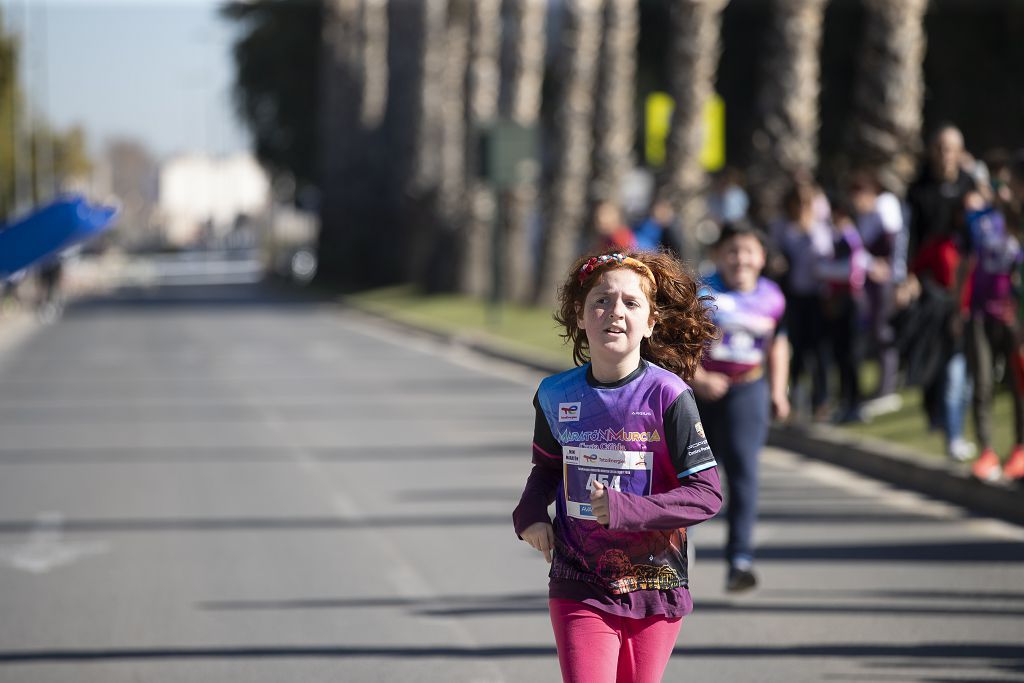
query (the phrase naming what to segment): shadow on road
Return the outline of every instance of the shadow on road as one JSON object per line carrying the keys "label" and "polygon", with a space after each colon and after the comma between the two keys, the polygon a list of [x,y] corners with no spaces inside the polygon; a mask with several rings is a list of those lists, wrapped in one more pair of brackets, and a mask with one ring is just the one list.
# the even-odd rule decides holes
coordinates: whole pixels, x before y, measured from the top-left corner
{"label": "shadow on road", "polygon": [[[413,615],[437,617],[484,617],[523,614],[548,614],[548,604],[546,594],[510,594],[506,595],[453,595],[424,598],[402,598],[393,596],[283,600],[236,600],[203,602],[198,605],[201,610],[224,611],[346,610],[350,609],[407,608]],[[893,616],[938,615],[950,617],[989,617],[1013,619],[1024,617],[1024,606],[1018,609],[988,608],[971,605],[962,607],[948,604],[898,604],[891,601],[847,603],[788,603],[764,600],[753,601],[707,600],[698,598],[694,602],[699,613],[722,612],[741,614],[889,615]],[[885,597],[897,598],[912,597],[894,593],[892,596],[877,596],[880,601]],[[768,597],[766,590],[760,597]]]}
{"label": "shadow on road", "polygon": [[[330,659],[365,658],[465,659],[555,657],[554,646],[455,647],[451,646],[326,646],[208,647],[65,649],[15,651],[0,651],[0,664],[113,660],[206,659]],[[890,667],[901,666],[900,662],[886,661],[894,658],[907,659],[905,666],[917,668],[933,666],[947,668],[956,660],[977,659],[995,662],[995,666],[1007,673],[1024,673],[1024,653],[1019,646],[935,642],[916,644],[890,644],[884,643],[853,645],[831,644],[812,644],[793,647],[786,646],[742,647],[679,647],[673,656],[692,658],[812,658],[835,657],[855,660],[861,659],[884,660],[862,664]]]}

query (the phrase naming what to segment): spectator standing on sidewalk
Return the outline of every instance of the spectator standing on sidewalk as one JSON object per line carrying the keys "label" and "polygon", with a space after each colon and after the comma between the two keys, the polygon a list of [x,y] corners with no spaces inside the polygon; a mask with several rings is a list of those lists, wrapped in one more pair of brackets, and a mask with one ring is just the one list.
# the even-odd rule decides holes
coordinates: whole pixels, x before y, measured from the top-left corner
{"label": "spectator standing on sidewalk", "polygon": [[38,270],[39,298],[37,304],[38,315],[43,322],[53,322],[59,317],[63,309],[63,295],[61,289],[61,283],[63,271],[63,262],[61,257],[57,256],[44,263]]}
{"label": "spectator standing on sidewalk", "polygon": [[636,248],[643,250],[655,250],[662,248],[669,250],[678,256],[682,256],[680,242],[677,236],[677,220],[675,211],[669,201],[664,199],[658,199],[652,206],[649,215],[633,229],[636,242]]}
{"label": "spectator standing on sidewalk", "polygon": [[[961,271],[961,279],[966,272],[971,272],[970,316],[968,320],[967,341],[968,358],[975,385],[973,404],[976,429],[982,451],[971,469],[974,475],[983,480],[996,480],[1003,474],[1010,479],[1024,479],[1024,397],[1019,380],[1022,374],[1017,308],[1018,302],[1013,290],[1024,258],[1018,226],[1008,222],[1000,210],[985,201],[980,193],[969,193],[965,199],[967,212],[965,239],[966,266]],[[992,446],[992,405],[994,389],[994,369],[997,356],[1004,360],[1006,382],[1012,396],[1014,424],[1014,445],[1004,467]]]}
{"label": "spectator standing on sidewalk", "polygon": [[905,269],[904,255],[901,251],[904,227],[903,209],[900,200],[882,187],[874,170],[865,168],[854,171],[849,179],[849,197],[863,245],[871,257],[865,285],[868,324],[872,355],[877,359],[879,367],[879,383],[870,404],[864,409],[873,414],[899,409],[901,403],[896,392],[899,372],[899,357],[894,326],[896,285]]}
{"label": "spectator standing on sidewalk", "polygon": [[863,331],[864,289],[867,268],[871,258],[864,248],[853,218],[853,212],[845,201],[833,201],[831,210],[832,256],[817,263],[816,274],[827,289],[823,301],[824,334],[829,338],[834,359],[838,370],[839,386],[836,421],[841,423],[861,421],[860,408],[862,398],[859,373],[863,349]]}
{"label": "spectator standing on sidewalk", "polygon": [[726,589],[732,593],[754,588],[758,581],[753,566],[755,555],[753,534],[758,512],[759,461],[772,416],[785,420],[789,413],[787,382],[789,374],[789,343],[778,328],[785,309],[784,295],[775,283],[761,275],[766,259],[765,236],[750,223],[743,220],[724,224],[712,252],[717,271],[706,280],[706,292],[714,297],[714,317],[722,336],[711,348],[693,378],[693,386],[709,443],[725,470],[728,491],[727,516],[728,528]]}
{"label": "spectator standing on sidewalk", "polygon": [[[801,395],[800,381],[805,372],[811,376],[809,414],[817,419],[823,419],[828,408],[828,375],[831,357],[828,335],[824,331],[822,283],[818,275],[818,263],[832,257],[832,231],[827,222],[815,216],[815,200],[819,192],[814,184],[798,180],[787,191],[783,198],[783,219],[772,226],[772,240],[785,261],[782,283],[786,301],[786,327],[792,349],[789,383],[791,396]],[[800,400],[795,404],[798,411],[803,404]]]}
{"label": "spectator standing on sidewalk", "polygon": [[918,176],[908,190],[906,199],[909,211],[909,257],[912,262],[921,247],[934,238],[952,235],[955,231],[955,216],[961,209],[965,195],[975,188],[975,182],[962,167],[962,159],[964,151],[964,140],[960,130],[951,124],[943,124],[931,137],[928,149],[928,156]]}
{"label": "spectator standing on sidewalk", "polygon": [[637,244],[636,237],[628,225],[624,222],[621,210],[615,203],[608,201],[602,201],[594,209],[594,229],[596,236],[596,250],[616,249],[625,250],[636,248]]}
{"label": "spectator standing on sidewalk", "polygon": [[975,446],[964,438],[965,415],[972,391],[965,348],[962,320],[967,314],[969,303],[969,285],[965,288],[958,284],[958,274],[963,267],[959,239],[951,235],[935,235],[919,248],[911,265],[911,276],[914,286],[905,317],[916,319],[916,324],[904,330],[905,344],[912,354],[907,363],[908,381],[922,385],[923,403],[930,429],[942,431],[945,437],[947,454],[955,461],[969,461],[975,454]]}
{"label": "spectator standing on sidewalk", "polygon": [[[1005,193],[999,192],[1000,188],[996,187],[996,197],[1009,225],[1019,235],[1024,235],[1024,149],[1020,149],[1014,157],[1006,175],[1006,188]],[[1018,326],[1024,325],[1024,279],[1024,263],[1018,273]],[[1022,372],[1021,385],[1024,386],[1024,374]]]}
{"label": "spectator standing on sidewalk", "polygon": [[[936,286],[933,290],[921,290],[925,296],[934,299],[946,292],[952,295],[947,305],[953,305],[953,291],[959,249],[954,242],[956,235],[962,232],[963,202],[965,195],[976,187],[975,182],[964,168],[964,139],[958,128],[946,122],[939,126],[929,139],[927,153],[917,177],[907,191],[906,200],[908,212],[908,262],[917,266],[917,282],[926,288],[930,282],[920,278],[929,277]],[[961,338],[956,340],[957,331],[942,315],[936,315],[923,327],[915,330],[917,338],[949,342],[942,360],[935,368],[925,371],[919,379],[924,393],[924,407],[930,426],[936,428],[946,424],[947,450],[953,459],[967,459],[973,454],[973,446],[963,440],[956,441],[956,429],[950,429],[949,419],[956,420],[957,407],[967,400],[968,386]],[[918,306],[927,302],[919,299]]]}
{"label": "spectator standing on sidewalk", "polygon": [[713,220],[720,224],[746,218],[749,206],[749,197],[743,186],[743,175],[736,167],[725,167],[714,176],[708,196],[707,202],[709,214]]}
{"label": "spectator standing on sidewalk", "polygon": [[[716,331],[696,282],[670,253],[637,251],[603,252],[578,260],[559,292],[560,308],[555,316],[572,346],[577,368],[543,379],[534,399],[536,414],[533,444],[533,468],[513,517],[516,533],[550,561],[549,606],[563,679],[583,683],[612,680],[654,683],[660,681],[678,636],[682,618],[692,610],[687,573],[687,528],[715,516],[722,502],[716,462],[706,438],[690,387],[682,378],[691,376]],[[556,522],[552,525],[546,508],[556,500]]]}

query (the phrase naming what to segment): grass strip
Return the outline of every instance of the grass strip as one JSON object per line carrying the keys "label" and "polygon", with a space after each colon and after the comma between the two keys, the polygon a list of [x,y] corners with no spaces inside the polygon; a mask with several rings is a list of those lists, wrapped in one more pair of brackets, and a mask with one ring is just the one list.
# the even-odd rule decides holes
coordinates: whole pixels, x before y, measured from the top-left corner
{"label": "grass strip", "polygon": [[[489,343],[515,354],[527,354],[533,358],[568,368],[572,366],[571,349],[563,343],[550,309],[507,304],[492,306],[487,302],[460,295],[424,295],[411,285],[400,285],[346,295],[346,300],[357,307],[434,331]],[[860,437],[896,443],[924,454],[945,458],[945,443],[940,431],[929,431],[919,388],[908,388],[900,392],[904,403],[898,411],[878,416],[868,423],[843,425],[843,429]],[[1004,459],[1013,445],[1011,399],[1006,389],[1000,388],[994,402],[992,419],[994,446]],[[875,386],[877,371],[873,364],[866,362],[862,376],[862,387]],[[976,442],[975,425],[968,408],[965,430],[966,439]]]}

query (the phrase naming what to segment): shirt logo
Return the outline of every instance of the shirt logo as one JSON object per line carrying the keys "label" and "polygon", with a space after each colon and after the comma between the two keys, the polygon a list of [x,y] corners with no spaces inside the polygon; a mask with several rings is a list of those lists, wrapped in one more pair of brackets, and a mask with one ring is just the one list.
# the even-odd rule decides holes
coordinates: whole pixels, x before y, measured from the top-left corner
{"label": "shirt logo", "polygon": [[701,422],[695,422],[694,428],[697,433],[702,439],[706,439],[705,431]]}
{"label": "shirt logo", "polygon": [[581,402],[574,402],[570,403],[559,403],[558,420],[560,422],[574,422],[579,421],[579,415]]}

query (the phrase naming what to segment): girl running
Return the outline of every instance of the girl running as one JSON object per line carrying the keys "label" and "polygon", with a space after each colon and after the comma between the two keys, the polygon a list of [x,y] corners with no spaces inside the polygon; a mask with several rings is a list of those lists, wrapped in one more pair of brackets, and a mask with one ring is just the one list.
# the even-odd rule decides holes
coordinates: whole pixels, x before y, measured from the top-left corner
{"label": "girl running", "polygon": [[[560,290],[560,307],[555,316],[572,348],[577,368],[543,379],[534,398],[536,413],[533,443],[533,468],[513,517],[516,533],[550,561],[549,607],[563,680],[576,682],[659,682],[674,646],[684,616],[692,610],[687,578],[686,529],[717,514],[722,502],[715,459],[707,443],[690,387],[682,378],[690,378],[716,332],[705,298],[698,295],[698,284],[671,255],[659,252],[604,252],[578,260]],[[556,500],[556,517],[553,525],[546,508]]]}
{"label": "girl running", "polygon": [[742,220],[724,225],[713,251],[717,271],[707,281],[708,292],[714,296],[716,322],[722,330],[722,338],[709,352],[692,379],[709,441],[722,460],[728,486],[727,592],[739,592],[754,588],[758,582],[753,567],[754,554],[753,531],[757,517],[759,457],[766,440],[772,415],[785,420],[789,412],[787,389],[789,346],[786,338],[776,332],[785,308],[784,296],[776,284],[760,275],[765,265],[764,235],[752,225]]}

